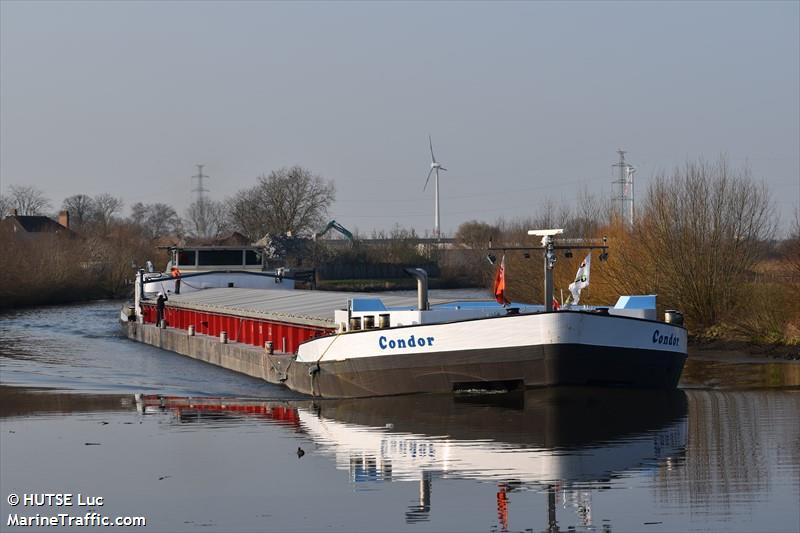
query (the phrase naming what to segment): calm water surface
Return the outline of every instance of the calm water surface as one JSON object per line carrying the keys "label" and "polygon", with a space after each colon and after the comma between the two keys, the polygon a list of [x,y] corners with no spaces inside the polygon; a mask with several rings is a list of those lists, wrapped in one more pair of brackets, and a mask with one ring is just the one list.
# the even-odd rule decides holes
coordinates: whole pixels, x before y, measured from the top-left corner
{"label": "calm water surface", "polygon": [[641,392],[584,389],[534,390],[516,394],[431,396],[317,402],[268,384],[124,339],[116,327],[117,302],[43,308],[0,316],[0,531],[37,529],[7,526],[8,514],[84,514],[88,508],[10,507],[8,494],[69,493],[104,497],[104,505],[91,508],[107,516],[146,516],[149,531],[800,531],[800,363],[745,364],[695,360],[687,366],[681,391]]}

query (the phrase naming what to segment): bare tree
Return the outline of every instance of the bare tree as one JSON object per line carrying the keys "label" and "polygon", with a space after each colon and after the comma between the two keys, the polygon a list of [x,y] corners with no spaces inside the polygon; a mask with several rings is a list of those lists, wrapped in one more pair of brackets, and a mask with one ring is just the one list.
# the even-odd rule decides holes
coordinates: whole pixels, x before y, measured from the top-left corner
{"label": "bare tree", "polygon": [[144,233],[148,238],[153,239],[172,234],[177,234],[181,232],[182,228],[181,220],[174,208],[164,203],[145,204],[138,202],[131,207],[132,214],[130,219],[132,223],[141,227]]}
{"label": "bare tree", "polygon": [[229,202],[230,221],[235,229],[255,240],[266,234],[291,234],[295,235],[312,232],[324,223],[328,208],[335,198],[335,189],[333,183],[322,178],[299,166],[272,171],[268,176],[259,177],[256,187],[238,193]]}
{"label": "bare tree", "polygon": [[[795,207],[794,220],[790,235],[786,241],[784,247],[784,255],[788,261],[789,266],[794,275],[800,277],[800,207]],[[800,294],[800,286],[796,287],[798,293]]]}
{"label": "bare tree", "polygon": [[713,164],[702,161],[688,163],[668,176],[658,175],[647,191],[631,241],[636,246],[623,246],[621,252],[626,261],[615,265],[614,282],[627,289],[658,293],[664,304],[685,310],[690,323],[698,333],[718,324],[736,311],[741,303],[747,275],[751,273],[762,253],[762,244],[774,236],[776,221],[772,204],[765,186],[754,182],[748,169],[732,169],[724,158]]}
{"label": "bare tree", "polygon": [[268,224],[267,218],[264,212],[265,207],[260,205],[256,197],[254,188],[239,191],[231,198],[227,200],[226,204],[227,218],[228,222],[232,228],[248,237],[251,241],[255,241],[262,237],[269,232],[267,228]]}
{"label": "bare tree", "polygon": [[595,195],[588,192],[589,191],[585,189],[579,193],[577,202],[574,208],[574,214],[567,224],[567,231],[570,235],[581,238],[586,237],[596,236],[600,227],[608,222],[608,216],[611,210],[610,202],[601,200]]}
{"label": "bare tree", "polygon": [[9,187],[9,196],[11,200],[11,207],[17,210],[19,215],[42,215],[45,210],[49,209],[51,204],[42,191],[32,186],[21,186],[13,185]]}
{"label": "bare tree", "polygon": [[12,209],[13,203],[10,197],[4,195],[0,195],[0,219],[8,215]]}
{"label": "bare tree", "polygon": [[796,206],[794,213],[794,221],[792,231],[792,237],[800,240],[800,206]]}
{"label": "bare tree", "polygon": [[226,218],[226,207],[224,203],[217,201],[203,198],[194,202],[186,210],[184,219],[186,228],[189,234],[195,237],[204,238],[218,237],[227,231],[229,227]]}
{"label": "bare tree", "polygon": [[115,217],[121,212],[123,205],[123,201],[109,194],[105,193],[94,197],[92,202],[93,206],[91,217],[92,222],[102,231],[107,231]]}
{"label": "bare tree", "polygon": [[65,198],[62,204],[62,209],[68,211],[70,216],[70,225],[78,229],[90,222],[95,210],[94,201],[88,195],[82,194],[78,194]]}
{"label": "bare tree", "polygon": [[494,225],[499,229],[500,237],[494,241],[507,245],[516,245],[520,246],[529,245],[532,241],[527,232],[532,229],[557,228],[566,228],[573,216],[569,206],[558,205],[551,199],[547,199],[533,216],[508,220],[499,218]]}
{"label": "bare tree", "polygon": [[157,203],[152,205],[150,215],[147,220],[146,228],[153,238],[171,234],[177,234],[182,232],[182,223],[179,216],[173,207],[163,203]]}
{"label": "bare tree", "polygon": [[131,214],[129,220],[134,224],[142,226],[143,221],[147,216],[148,206],[141,202],[137,202],[131,206]]}

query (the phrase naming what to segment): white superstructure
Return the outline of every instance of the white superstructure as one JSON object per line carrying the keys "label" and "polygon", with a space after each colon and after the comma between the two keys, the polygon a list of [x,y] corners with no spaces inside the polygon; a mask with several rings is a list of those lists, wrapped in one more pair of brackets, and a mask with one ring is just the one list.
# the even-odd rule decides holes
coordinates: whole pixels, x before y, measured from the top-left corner
{"label": "white superstructure", "polygon": [[[394,355],[478,351],[487,351],[501,348],[564,345],[602,346],[608,348],[644,349],[685,354],[687,346],[686,330],[672,325],[644,320],[615,320],[607,314],[568,311],[549,313],[534,313],[505,316],[494,320],[469,320],[462,317],[455,321],[440,323],[427,323],[429,313],[439,319],[448,317],[447,309],[438,314],[433,311],[400,311],[398,320],[406,320],[415,327],[394,327],[326,337],[309,341],[301,345],[297,357],[298,362],[323,362]],[[475,309],[474,315],[502,316],[488,307]]]}

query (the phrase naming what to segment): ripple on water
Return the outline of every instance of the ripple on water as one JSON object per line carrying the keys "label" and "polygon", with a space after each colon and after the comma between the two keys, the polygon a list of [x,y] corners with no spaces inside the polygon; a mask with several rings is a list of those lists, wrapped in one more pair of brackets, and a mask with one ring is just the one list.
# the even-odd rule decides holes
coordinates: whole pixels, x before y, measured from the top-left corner
{"label": "ripple on water", "polygon": [[117,319],[120,302],[105,301],[63,307],[47,307],[5,315],[0,325],[0,366],[3,382],[34,386],[43,386],[93,391],[168,392],[190,394],[231,394],[236,395],[294,397],[298,396],[276,386],[168,352],[130,341],[122,335]]}

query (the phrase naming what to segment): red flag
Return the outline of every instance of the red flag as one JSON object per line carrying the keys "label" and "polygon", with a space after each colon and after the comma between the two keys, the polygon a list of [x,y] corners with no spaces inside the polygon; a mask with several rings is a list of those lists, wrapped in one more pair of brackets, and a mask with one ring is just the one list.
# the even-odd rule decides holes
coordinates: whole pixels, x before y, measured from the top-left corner
{"label": "red flag", "polygon": [[503,256],[500,263],[494,280],[493,291],[497,302],[503,305],[507,305],[511,302],[505,297],[505,257]]}

